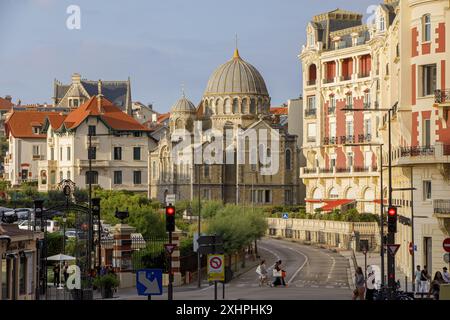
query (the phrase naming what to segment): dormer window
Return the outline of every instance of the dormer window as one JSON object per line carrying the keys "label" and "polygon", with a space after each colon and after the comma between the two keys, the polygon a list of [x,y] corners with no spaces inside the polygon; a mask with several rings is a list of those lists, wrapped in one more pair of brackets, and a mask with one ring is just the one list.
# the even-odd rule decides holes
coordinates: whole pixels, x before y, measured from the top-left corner
{"label": "dormer window", "polygon": [[41,126],[33,126],[32,128],[33,134],[40,134],[41,132]]}
{"label": "dormer window", "polygon": [[80,104],[80,99],[76,98],[69,98],[69,107],[78,107]]}

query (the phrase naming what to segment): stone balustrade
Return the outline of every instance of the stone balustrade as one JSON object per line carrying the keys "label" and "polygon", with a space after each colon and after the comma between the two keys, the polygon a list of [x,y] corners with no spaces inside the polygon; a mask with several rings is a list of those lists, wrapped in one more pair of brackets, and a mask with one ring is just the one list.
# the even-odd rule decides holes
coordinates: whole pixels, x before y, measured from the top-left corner
{"label": "stone balustrade", "polygon": [[345,249],[353,248],[358,251],[359,245],[359,240],[368,240],[370,250],[379,250],[380,245],[379,228],[377,222],[354,222],[334,221],[307,219],[292,219],[268,218],[268,235],[289,238],[312,243],[323,244]]}

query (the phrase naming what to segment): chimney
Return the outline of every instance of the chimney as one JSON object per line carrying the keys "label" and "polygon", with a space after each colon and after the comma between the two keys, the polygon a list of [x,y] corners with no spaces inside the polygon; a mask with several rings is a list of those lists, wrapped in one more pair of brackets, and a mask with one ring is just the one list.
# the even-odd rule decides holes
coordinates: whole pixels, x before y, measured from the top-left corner
{"label": "chimney", "polygon": [[98,81],[98,89],[97,100],[97,104],[98,112],[101,113],[102,113],[101,100],[103,95],[102,94],[102,82],[100,78]]}
{"label": "chimney", "polygon": [[10,102],[12,102],[12,97],[10,95],[6,95],[5,97],[5,101],[6,100]]}

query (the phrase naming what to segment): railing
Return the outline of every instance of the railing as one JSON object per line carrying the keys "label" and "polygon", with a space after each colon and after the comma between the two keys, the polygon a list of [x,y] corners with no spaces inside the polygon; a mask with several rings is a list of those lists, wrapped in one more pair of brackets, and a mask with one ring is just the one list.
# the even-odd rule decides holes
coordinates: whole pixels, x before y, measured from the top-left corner
{"label": "railing", "polygon": [[342,144],[351,143],[355,143],[355,137],[352,135],[348,135],[346,136],[341,136],[340,139],[340,143]]}
{"label": "railing", "polygon": [[369,172],[371,167],[355,167],[357,166],[353,167],[353,172]]}
{"label": "railing", "polygon": [[311,86],[316,85],[316,79],[312,79],[314,80],[308,80],[307,82],[307,86]]}
{"label": "railing", "polygon": [[316,137],[307,137],[307,142],[316,142]]}
{"label": "railing", "polygon": [[336,108],[335,106],[331,107],[328,107],[328,114],[335,114]]}
{"label": "railing", "polygon": [[443,214],[450,213],[450,199],[448,200],[438,199],[433,201],[434,213]]}
{"label": "railing", "polygon": [[340,168],[336,168],[336,172],[339,173],[347,173],[351,172],[351,167],[344,167],[346,168],[338,167]]}
{"label": "railing", "polygon": [[370,109],[371,109],[371,103],[366,103],[368,102],[364,103],[363,108],[363,109],[367,109],[365,110]]}
{"label": "railing", "polygon": [[305,109],[305,117],[315,117],[317,112],[317,109],[315,108],[307,108],[309,109]]}
{"label": "railing", "polygon": [[370,72],[362,72],[364,73],[359,73],[358,76],[358,78],[365,78],[370,76]]}
{"label": "railing", "polygon": [[337,142],[337,138],[335,137],[329,137],[331,138],[326,137],[325,139],[324,137],[323,144],[326,145],[335,145]]}
{"label": "railing", "polygon": [[438,103],[450,103],[450,89],[446,89],[442,90],[435,90],[435,102]]}
{"label": "railing", "polygon": [[372,139],[371,134],[359,134],[358,137],[358,142],[360,143],[371,142]]}
{"label": "railing", "polygon": [[334,81],[334,78],[330,78],[328,79],[324,79],[323,82],[325,84],[334,83],[335,79]]}
{"label": "railing", "polygon": [[319,173],[333,173],[334,171],[334,169],[332,168],[319,168]]}
{"label": "railing", "polygon": [[435,155],[435,150],[434,146],[421,146],[423,147],[417,146],[413,146],[415,147],[404,147],[400,148],[400,156],[403,157],[407,157],[426,156],[431,156]]}
{"label": "railing", "polygon": [[342,76],[341,77],[341,81],[347,81],[351,80],[352,76],[350,75],[344,75]]}
{"label": "railing", "polygon": [[317,173],[317,168],[303,168],[304,175],[305,174],[313,174]]}

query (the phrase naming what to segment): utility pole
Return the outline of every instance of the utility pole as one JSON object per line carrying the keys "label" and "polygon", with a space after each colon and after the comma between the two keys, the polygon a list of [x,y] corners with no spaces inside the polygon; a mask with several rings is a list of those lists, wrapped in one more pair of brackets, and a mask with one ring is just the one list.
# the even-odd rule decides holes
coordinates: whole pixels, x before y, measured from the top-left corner
{"label": "utility pole", "polygon": [[[198,213],[198,238],[200,238],[201,234],[201,203],[200,194],[201,190],[200,183],[200,164],[198,164]],[[197,283],[198,288],[201,288],[201,257],[200,250],[197,250],[197,260],[198,266],[197,270],[198,274],[197,279],[198,277],[198,285]],[[195,167],[195,163],[194,161],[194,165]]]}

